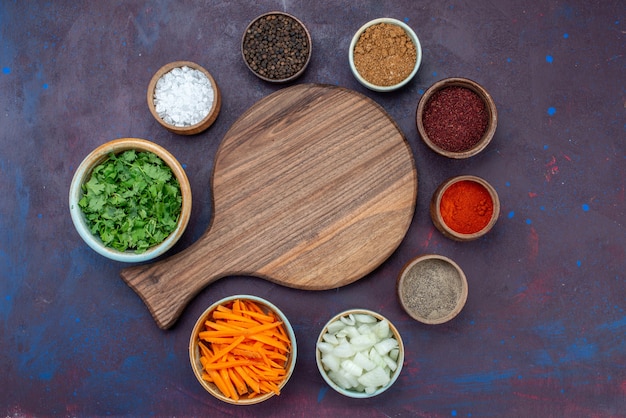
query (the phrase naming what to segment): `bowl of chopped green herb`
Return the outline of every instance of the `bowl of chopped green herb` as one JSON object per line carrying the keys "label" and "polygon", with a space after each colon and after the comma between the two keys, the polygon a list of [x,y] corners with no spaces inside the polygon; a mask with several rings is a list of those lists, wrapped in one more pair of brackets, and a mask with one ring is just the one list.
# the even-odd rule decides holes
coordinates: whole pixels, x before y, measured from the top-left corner
{"label": "bowl of chopped green herb", "polygon": [[121,138],[103,144],[90,153],[77,168],[70,186],[69,204],[72,221],[77,231],[86,244],[101,255],[113,260],[125,262],[142,262],[156,258],[171,248],[183,234],[190,217],[192,200],[190,185],[184,169],[174,156],[164,148],[150,141],[137,138]]}

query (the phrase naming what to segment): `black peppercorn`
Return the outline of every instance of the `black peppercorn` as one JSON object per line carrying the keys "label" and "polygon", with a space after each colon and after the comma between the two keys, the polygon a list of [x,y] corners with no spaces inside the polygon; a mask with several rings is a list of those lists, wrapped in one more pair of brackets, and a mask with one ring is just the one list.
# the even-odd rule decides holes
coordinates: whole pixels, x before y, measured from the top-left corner
{"label": "black peppercorn", "polygon": [[242,46],[243,55],[248,67],[258,75],[273,81],[278,81],[288,79],[302,70],[306,64],[311,50],[305,28],[297,19],[285,14],[271,14],[259,18],[250,24],[244,35]]}

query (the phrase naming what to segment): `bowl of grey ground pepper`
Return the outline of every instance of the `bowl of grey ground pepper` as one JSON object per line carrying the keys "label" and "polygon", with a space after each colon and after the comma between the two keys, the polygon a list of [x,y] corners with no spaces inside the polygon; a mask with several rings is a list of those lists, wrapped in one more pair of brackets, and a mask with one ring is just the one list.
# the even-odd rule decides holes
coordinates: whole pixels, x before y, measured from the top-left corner
{"label": "bowl of grey ground pepper", "polygon": [[255,75],[263,80],[274,83],[285,83],[293,80],[302,75],[309,63],[312,53],[312,46],[310,33],[301,21],[288,13],[274,11],[262,15],[254,19],[245,30],[242,39],[241,49],[243,58],[246,65]]}
{"label": "bowl of grey ground pepper", "polygon": [[435,83],[426,90],[419,101],[416,113],[416,122],[419,133],[424,143],[432,150],[439,154],[449,158],[462,159],[473,156],[484,150],[491,141],[495,133],[497,125],[497,109],[493,99],[486,89],[476,82],[468,79],[455,77],[441,80]]}
{"label": "bowl of grey ground pepper", "polygon": [[414,319],[425,324],[440,324],[450,321],[460,313],[466,303],[468,292],[468,286],[466,277],[462,269],[452,260],[444,256],[432,254],[427,254],[415,258],[406,264],[397,279],[397,291],[400,303],[405,312]]}
{"label": "bowl of grey ground pepper", "polygon": [[363,25],[355,34],[352,39],[349,50],[349,62],[352,73],[361,84],[371,90],[379,92],[387,92],[396,90],[406,85],[416,74],[421,63],[422,53],[420,42],[414,31],[404,22],[391,18],[379,18],[370,21]]}

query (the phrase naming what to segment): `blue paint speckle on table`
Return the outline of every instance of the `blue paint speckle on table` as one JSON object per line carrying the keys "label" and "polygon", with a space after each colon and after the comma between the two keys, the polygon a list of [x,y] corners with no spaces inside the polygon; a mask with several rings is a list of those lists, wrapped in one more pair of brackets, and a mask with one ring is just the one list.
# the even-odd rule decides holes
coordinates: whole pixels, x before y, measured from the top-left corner
{"label": "blue paint speckle on table", "polygon": [[586,338],[579,338],[572,344],[566,347],[566,351],[560,359],[560,363],[576,362],[587,361],[595,358],[598,351],[598,347],[594,344],[589,342]]}
{"label": "blue paint speckle on table", "polygon": [[556,108],[554,107],[549,107],[547,110],[548,115],[551,116],[555,115],[556,111]]}
{"label": "blue paint speckle on table", "polygon": [[568,39],[569,38],[569,34],[568,33],[564,33],[563,36],[564,39]]}
{"label": "blue paint speckle on table", "polygon": [[2,71],[5,74],[9,74],[11,73],[11,69],[8,67],[4,67],[3,66]]}
{"label": "blue paint speckle on table", "polygon": [[322,402],[322,401],[326,394],[329,388],[326,385],[319,390],[317,400],[318,403]]}
{"label": "blue paint speckle on table", "polygon": [[525,222],[527,225],[531,225],[532,224],[532,220],[528,218],[527,218]]}
{"label": "blue paint speckle on table", "polygon": [[547,63],[552,63],[553,61],[553,56],[549,55],[546,55],[546,59],[545,57]]}
{"label": "blue paint speckle on table", "polygon": [[582,204],[582,210],[585,211],[585,212],[590,210],[590,208],[588,204]]}
{"label": "blue paint speckle on table", "polygon": [[582,263],[581,260],[577,260],[576,263],[577,267],[581,267]]}
{"label": "blue paint speckle on table", "polygon": [[620,319],[616,321],[602,324],[598,328],[601,330],[606,330],[612,333],[618,333],[622,333],[617,335],[623,335],[624,332],[626,332],[626,316],[625,316]]}
{"label": "blue paint speckle on table", "polygon": [[509,219],[511,219],[515,216],[515,212],[514,211],[510,211],[507,216],[508,216]]}

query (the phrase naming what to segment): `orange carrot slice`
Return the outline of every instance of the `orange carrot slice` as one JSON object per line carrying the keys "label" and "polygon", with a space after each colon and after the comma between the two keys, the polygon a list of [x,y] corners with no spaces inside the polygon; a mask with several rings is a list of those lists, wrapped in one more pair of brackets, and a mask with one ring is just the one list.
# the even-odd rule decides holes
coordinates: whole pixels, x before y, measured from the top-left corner
{"label": "orange carrot slice", "polygon": [[253,398],[264,393],[280,394],[280,385],[286,375],[286,367],[291,349],[291,344],[282,322],[273,312],[267,312],[252,300],[236,300],[227,305],[219,305],[205,321],[204,328],[199,334],[200,361],[203,368],[203,379],[214,383],[223,395],[237,401],[240,397]]}

